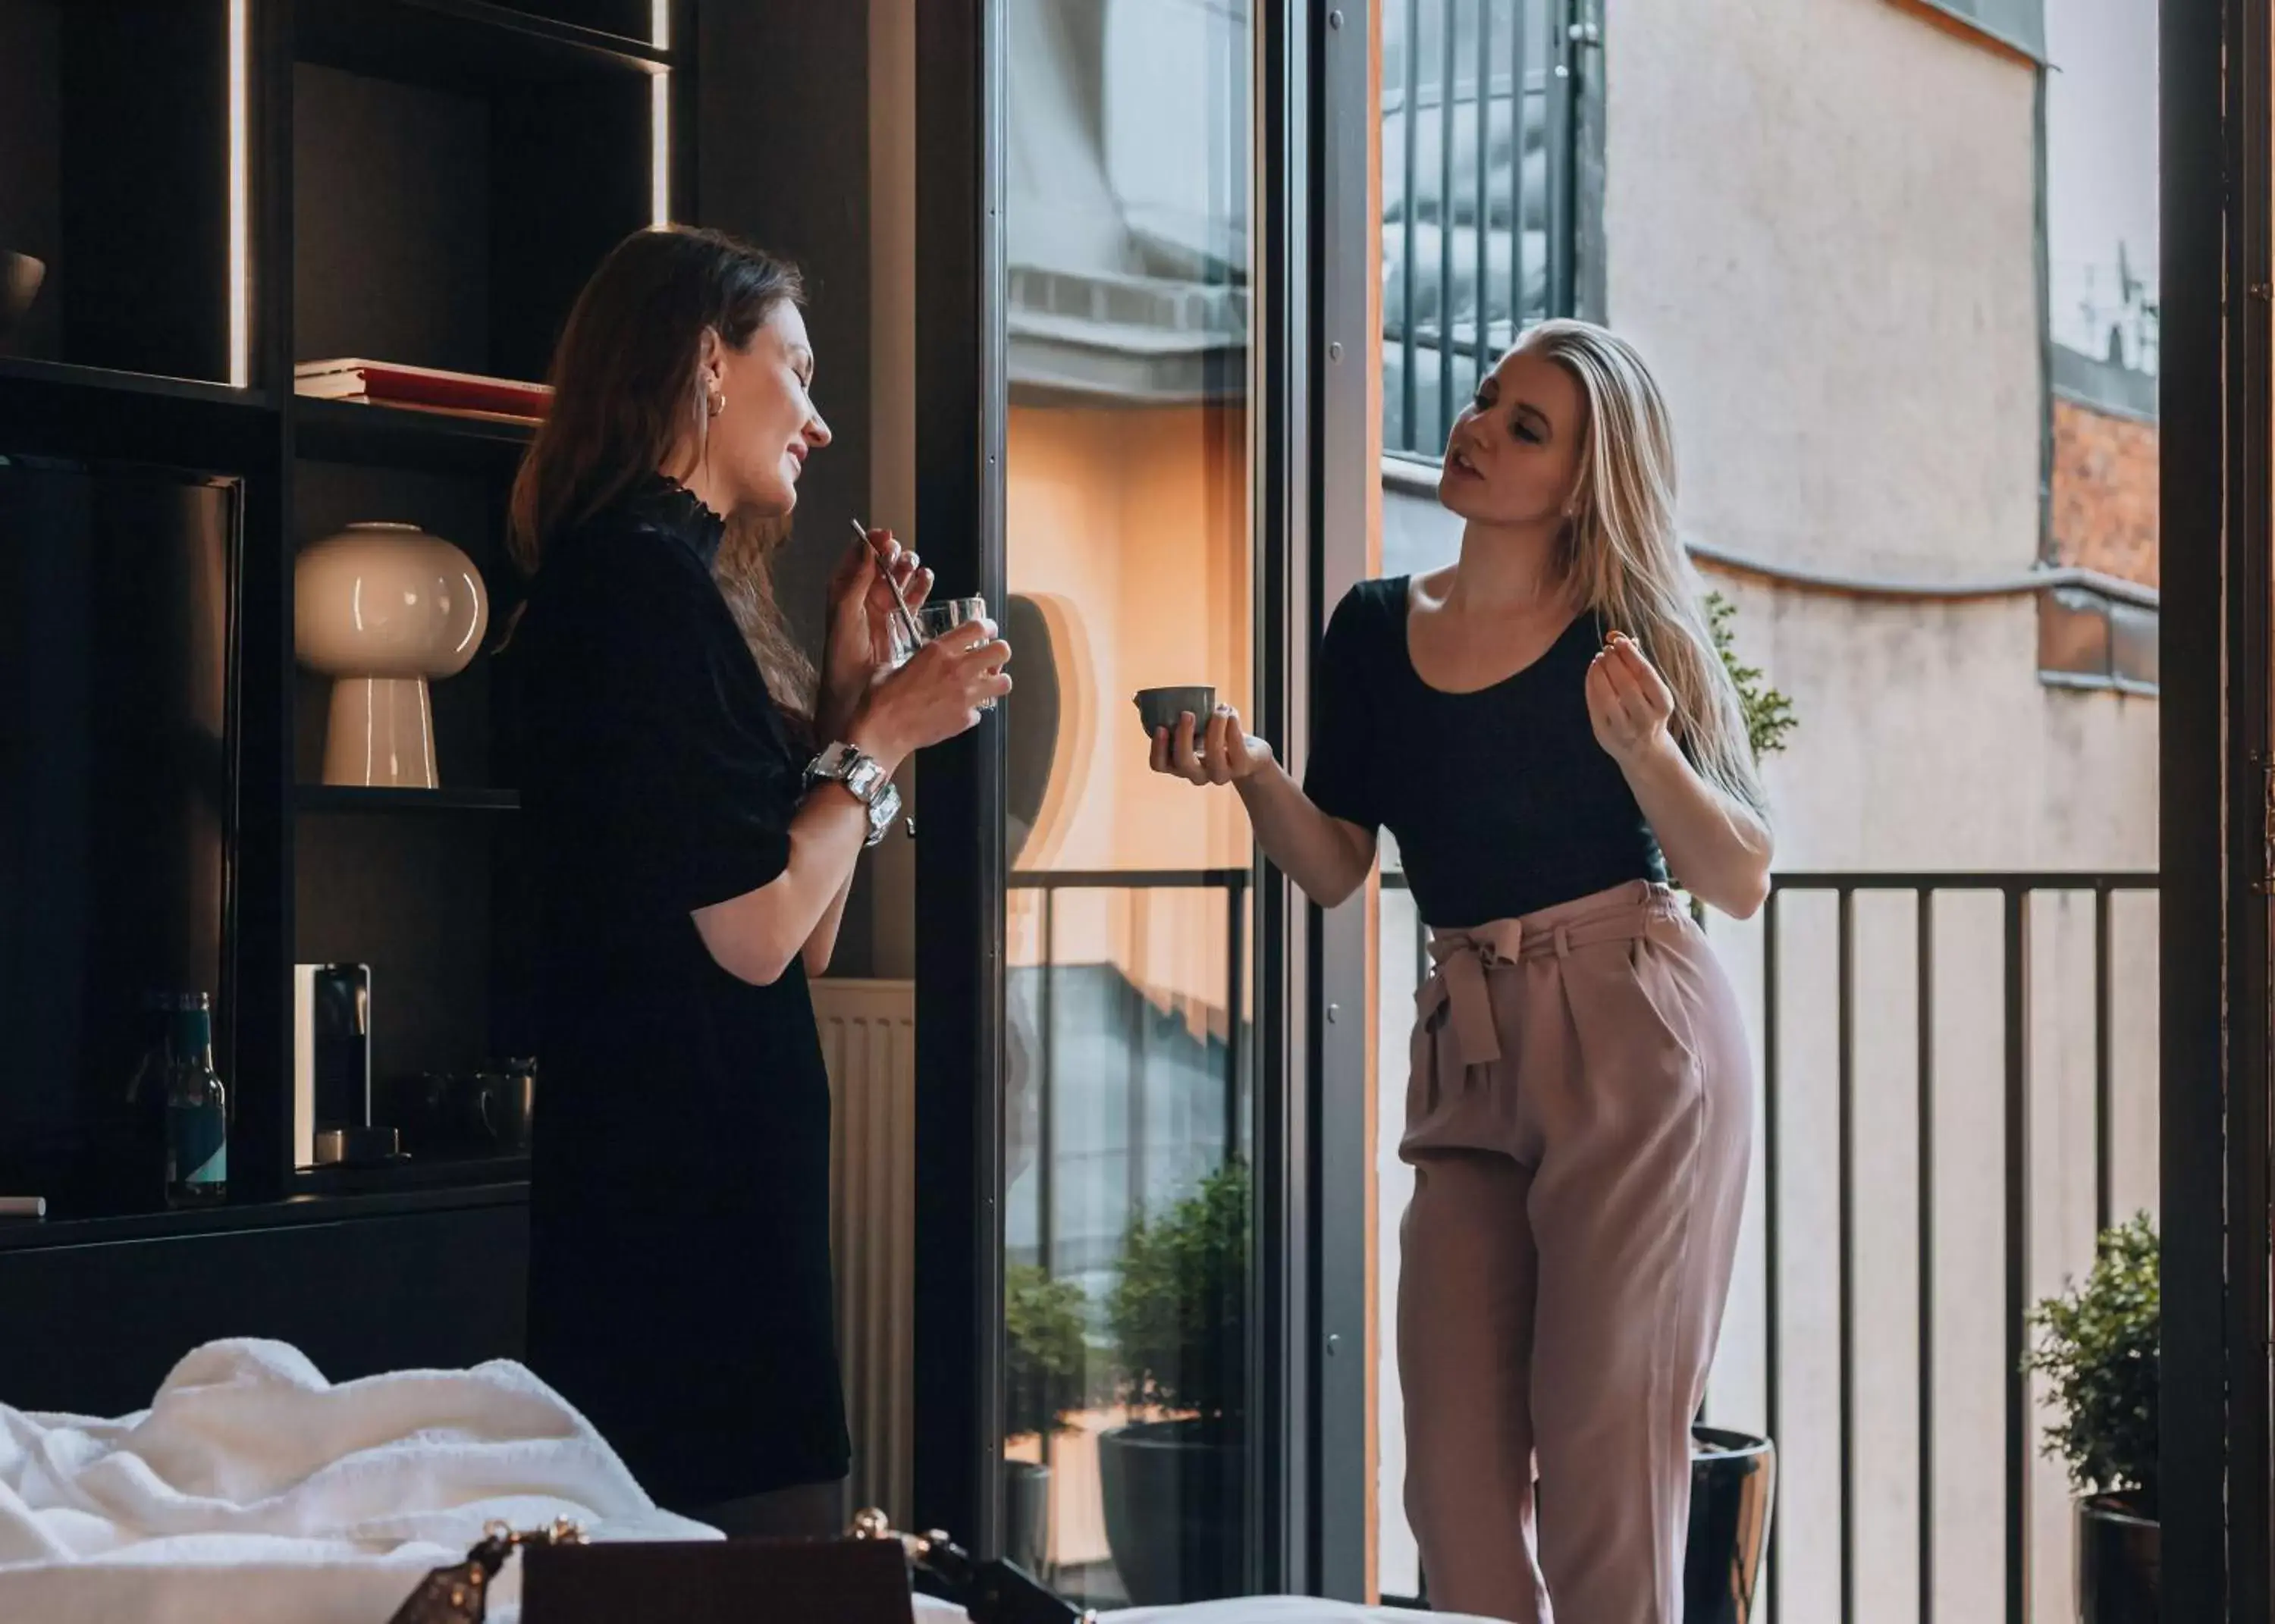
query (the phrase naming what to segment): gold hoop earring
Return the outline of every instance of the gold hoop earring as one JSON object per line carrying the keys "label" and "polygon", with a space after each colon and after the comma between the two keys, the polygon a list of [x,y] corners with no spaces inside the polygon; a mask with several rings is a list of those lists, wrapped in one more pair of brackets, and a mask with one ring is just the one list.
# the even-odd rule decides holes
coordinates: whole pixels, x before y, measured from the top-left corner
{"label": "gold hoop earring", "polygon": [[722,414],[726,404],[726,398],[722,391],[714,389],[708,394],[707,401],[707,416],[715,418]]}

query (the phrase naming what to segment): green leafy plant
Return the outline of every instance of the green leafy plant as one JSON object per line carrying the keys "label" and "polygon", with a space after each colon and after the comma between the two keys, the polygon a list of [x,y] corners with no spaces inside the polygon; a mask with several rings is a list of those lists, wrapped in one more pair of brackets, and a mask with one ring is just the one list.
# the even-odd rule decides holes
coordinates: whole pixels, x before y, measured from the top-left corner
{"label": "green leafy plant", "polygon": [[2098,1236],[2095,1265],[2082,1287],[2067,1280],[2065,1294],[2042,1301],[2029,1316],[2037,1343],[2024,1360],[2024,1370],[2046,1379],[2061,1418],[2047,1426],[2044,1454],[2065,1457],[2073,1484],[2081,1494],[2122,1493],[2153,1517],[2158,1498],[2159,1285],[2158,1239],[2152,1220],[2143,1212]]}
{"label": "green leafy plant", "polygon": [[1039,1266],[1020,1265],[1008,1270],[1005,1281],[1004,1431],[1011,1438],[1063,1431],[1068,1428],[1067,1416],[1084,1407],[1088,1351],[1084,1333],[1085,1295],[1077,1281],[1054,1279]]}
{"label": "green leafy plant", "polygon": [[1247,1384],[1246,1320],[1250,1223],[1250,1176],[1245,1162],[1236,1156],[1210,1174],[1198,1190],[1156,1220],[1139,1215],[1124,1237],[1119,1273],[1108,1303],[1108,1320],[1117,1349],[1122,1397],[1130,1405],[1197,1417],[1211,1435],[1237,1437],[1244,1416]]}
{"label": "green leafy plant", "polygon": [[1732,624],[1736,614],[1735,606],[1718,592],[1709,592],[1704,601],[1713,645],[1740,695],[1750,746],[1756,760],[1785,749],[1786,736],[1799,721],[1788,697],[1765,684],[1763,671],[1744,662],[1736,652]]}
{"label": "green leafy plant", "polygon": [[1013,1437],[1066,1430],[1066,1416],[1084,1407],[1089,1357],[1084,1328],[1085,1297],[1078,1282],[1054,1279],[1039,1265],[1017,1265],[1008,1270],[1005,1285],[1005,1353],[1006,1434]]}

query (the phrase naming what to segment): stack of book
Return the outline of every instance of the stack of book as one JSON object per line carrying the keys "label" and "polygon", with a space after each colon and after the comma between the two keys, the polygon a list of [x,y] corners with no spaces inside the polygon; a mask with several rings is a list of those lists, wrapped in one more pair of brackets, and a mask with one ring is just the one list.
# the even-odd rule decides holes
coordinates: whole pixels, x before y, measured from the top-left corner
{"label": "stack of book", "polygon": [[367,404],[531,426],[544,417],[553,391],[540,384],[369,359],[346,359],[301,362],[295,366],[295,392],[312,397]]}

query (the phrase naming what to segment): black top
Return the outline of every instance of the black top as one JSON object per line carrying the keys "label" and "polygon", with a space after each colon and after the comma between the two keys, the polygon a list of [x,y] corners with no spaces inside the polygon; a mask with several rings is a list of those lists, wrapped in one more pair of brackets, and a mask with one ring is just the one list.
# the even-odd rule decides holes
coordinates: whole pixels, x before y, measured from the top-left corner
{"label": "black top", "polygon": [[845,1475],[850,1454],[835,1347],[828,1231],[829,1093],[807,982],[797,961],[772,986],[750,986],[718,966],[698,936],[690,911],[760,888],[784,872],[804,764],[709,570],[723,527],[692,495],[658,479],[550,547],[511,649],[524,668],[524,801],[545,910],[542,1095],[533,1124],[529,1354],[533,1368],[586,1412],[660,1501],[684,1507]]}
{"label": "black top", "polygon": [[1637,879],[1666,880],[1662,854],[1619,767],[1594,738],[1583,691],[1588,668],[1604,637],[1592,615],[1583,613],[1533,664],[1487,689],[1455,695],[1429,686],[1414,669],[1407,637],[1409,577],[1360,582],[1334,610],[1319,653],[1305,792],[1321,810],[1369,830],[1391,830],[1423,920],[1434,926],[1459,929],[1523,915]]}

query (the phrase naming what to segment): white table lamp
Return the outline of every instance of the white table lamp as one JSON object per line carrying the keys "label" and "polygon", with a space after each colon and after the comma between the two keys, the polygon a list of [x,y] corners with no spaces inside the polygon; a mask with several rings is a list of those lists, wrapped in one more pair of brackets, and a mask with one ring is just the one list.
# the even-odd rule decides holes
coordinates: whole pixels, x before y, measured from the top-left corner
{"label": "white table lamp", "polygon": [[302,549],[295,569],[295,630],[297,655],[307,668],[333,678],[323,773],[325,784],[439,788],[428,683],[462,671],[478,650],[488,622],[487,590],[471,559],[457,547],[410,524],[360,523]]}

